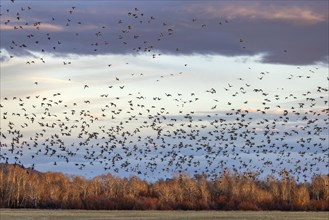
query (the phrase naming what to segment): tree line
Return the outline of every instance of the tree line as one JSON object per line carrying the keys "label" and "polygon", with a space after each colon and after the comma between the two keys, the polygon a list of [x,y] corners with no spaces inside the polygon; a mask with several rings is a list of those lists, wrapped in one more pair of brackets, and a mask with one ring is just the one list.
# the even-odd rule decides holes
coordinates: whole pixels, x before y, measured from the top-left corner
{"label": "tree line", "polygon": [[128,178],[122,178],[107,174],[102,175],[89,179],[79,176],[70,176],[57,172],[49,172],[43,173],[33,170],[25,169],[18,165],[0,164],[0,208],[35,208],[68,209],[143,210],[292,210],[315,211],[329,211],[329,175],[315,175],[310,182],[298,183],[286,172],[281,172],[280,179],[270,175],[265,179],[259,179],[255,173],[245,173],[241,174],[227,170],[217,178],[210,179],[204,174],[191,176],[184,174],[178,174],[169,179],[163,179],[150,183],[135,176]]}

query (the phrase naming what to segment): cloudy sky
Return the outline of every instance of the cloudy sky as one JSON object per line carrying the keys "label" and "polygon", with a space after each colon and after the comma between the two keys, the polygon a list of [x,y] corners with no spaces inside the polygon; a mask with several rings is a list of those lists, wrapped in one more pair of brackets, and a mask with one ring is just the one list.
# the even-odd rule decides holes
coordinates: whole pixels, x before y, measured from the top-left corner
{"label": "cloudy sky", "polygon": [[295,174],[295,178],[306,179],[318,173],[328,173],[328,116],[328,1],[322,1],[170,1],[53,1],[3,0],[1,4],[1,162],[19,163],[43,171],[58,171],[90,177],[107,172],[112,172],[122,176],[134,175],[154,179],[170,176],[176,172],[220,174],[225,168],[242,172],[250,170],[267,175],[285,169]]}

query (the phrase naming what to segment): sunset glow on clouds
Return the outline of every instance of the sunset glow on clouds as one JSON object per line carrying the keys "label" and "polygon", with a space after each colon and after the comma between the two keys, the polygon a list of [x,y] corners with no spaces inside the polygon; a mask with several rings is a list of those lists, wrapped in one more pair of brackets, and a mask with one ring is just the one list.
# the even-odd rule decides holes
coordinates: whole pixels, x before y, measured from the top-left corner
{"label": "sunset glow on clouds", "polygon": [[308,7],[272,5],[270,7],[253,2],[248,2],[248,4],[240,4],[240,3],[228,5],[223,5],[223,7],[216,8],[211,5],[210,6],[198,4],[187,9],[191,13],[194,11],[200,11],[205,14],[215,17],[219,18],[224,16],[230,19],[235,19],[239,18],[251,20],[258,20],[262,19],[275,21],[275,20],[294,23],[295,24],[305,25],[309,25],[317,23],[326,22],[328,18],[328,16],[324,14],[320,14],[316,11]]}

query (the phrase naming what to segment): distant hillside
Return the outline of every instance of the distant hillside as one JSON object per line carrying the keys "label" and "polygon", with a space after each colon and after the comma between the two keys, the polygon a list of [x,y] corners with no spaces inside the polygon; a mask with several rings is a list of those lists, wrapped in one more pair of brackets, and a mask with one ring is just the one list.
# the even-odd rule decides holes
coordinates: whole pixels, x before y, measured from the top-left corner
{"label": "distant hillside", "polygon": [[26,173],[31,174],[33,173],[40,174],[42,173],[38,171],[30,168],[26,168],[22,165],[16,164],[0,163],[0,171],[3,171],[6,175],[12,167],[12,169],[14,168],[22,170],[24,170]]}

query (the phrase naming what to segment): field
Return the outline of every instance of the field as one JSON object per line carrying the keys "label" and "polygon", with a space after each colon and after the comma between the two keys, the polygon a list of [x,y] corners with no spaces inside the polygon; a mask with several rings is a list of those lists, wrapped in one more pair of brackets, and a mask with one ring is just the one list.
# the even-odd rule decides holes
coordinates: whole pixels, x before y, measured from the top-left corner
{"label": "field", "polygon": [[200,220],[205,219],[210,220],[214,219],[227,220],[301,220],[329,220],[329,212],[278,212],[280,211],[269,212],[259,211],[261,212],[247,211],[174,211],[98,211],[76,210],[34,210],[0,209],[0,219],[3,220],[66,220],[106,220],[121,220],[132,219],[136,220],[140,219],[171,220],[181,220],[185,219],[192,220]]}

